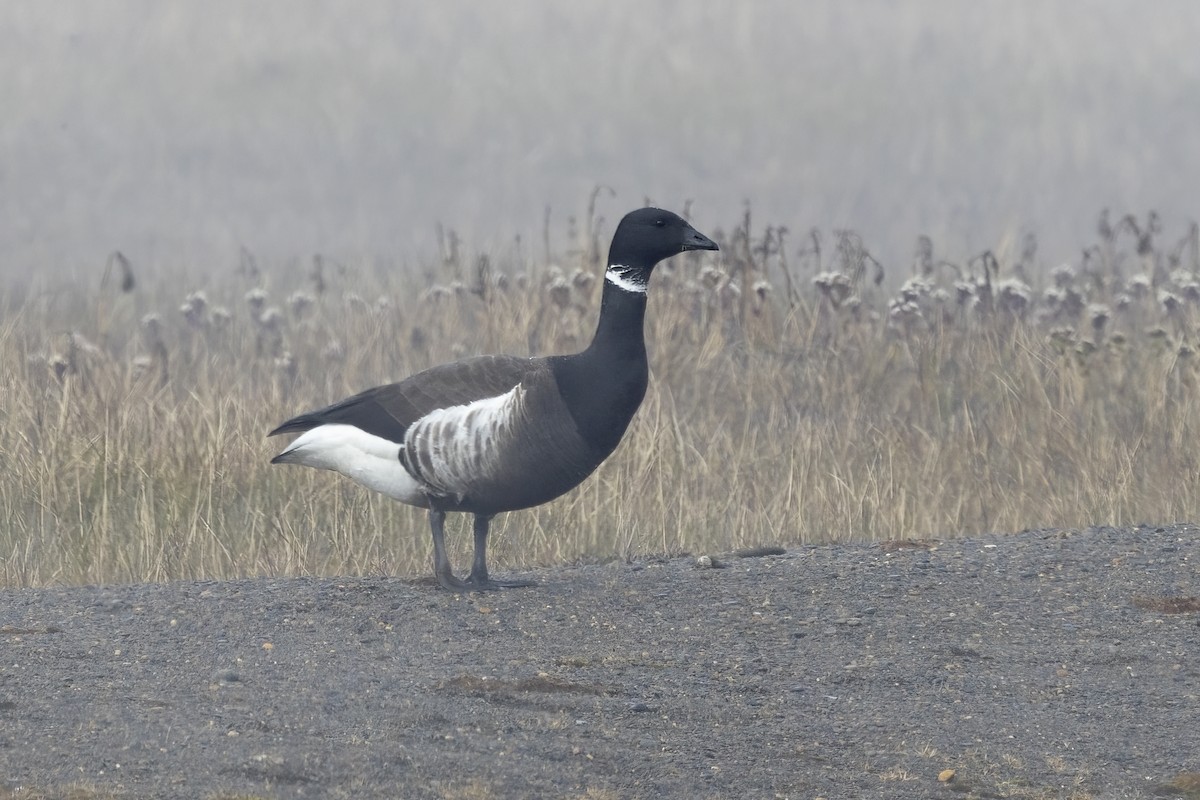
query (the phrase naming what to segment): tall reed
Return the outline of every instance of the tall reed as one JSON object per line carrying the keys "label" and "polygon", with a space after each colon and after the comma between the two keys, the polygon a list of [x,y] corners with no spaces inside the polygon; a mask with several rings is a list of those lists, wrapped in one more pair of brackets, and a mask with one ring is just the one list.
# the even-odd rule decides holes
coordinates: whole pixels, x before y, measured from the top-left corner
{"label": "tall reed", "polygon": [[[782,227],[754,230],[749,213],[720,236],[721,254],[683,256],[659,268],[652,282],[647,328],[653,376],[648,397],[617,453],[583,486],[552,504],[498,519],[494,550],[496,568],[809,541],[945,536],[997,531],[1198,518],[1197,311],[1200,307],[1200,268],[1195,226],[1175,245],[1160,245],[1158,230],[1129,217],[1073,262],[1047,270],[1036,264],[1036,242],[955,264],[935,259],[931,242],[923,241],[904,284],[890,292],[881,268],[854,233],[810,234],[797,246]],[[311,265],[262,268],[245,252],[238,267],[200,277],[191,271],[150,271],[114,258],[103,278],[8,292],[0,335],[0,454],[0,586],[146,581],[273,574],[425,573],[430,552],[425,516],[328,473],[269,466],[281,443],[263,436],[279,420],[446,360],[486,351],[541,355],[585,346],[598,312],[602,226],[588,221],[577,245],[556,258],[468,257],[456,241],[437,262],[410,268],[316,258]],[[462,562],[470,539],[460,519],[451,537]]]}

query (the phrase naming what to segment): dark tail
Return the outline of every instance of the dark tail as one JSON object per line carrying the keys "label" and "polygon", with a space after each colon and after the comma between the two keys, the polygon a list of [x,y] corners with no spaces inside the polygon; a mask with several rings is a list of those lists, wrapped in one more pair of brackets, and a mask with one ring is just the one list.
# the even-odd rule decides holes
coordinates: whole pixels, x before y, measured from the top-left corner
{"label": "dark tail", "polygon": [[291,433],[300,433],[308,431],[318,426],[323,423],[312,414],[305,414],[293,418],[285,422],[268,433],[268,436],[272,436]]}

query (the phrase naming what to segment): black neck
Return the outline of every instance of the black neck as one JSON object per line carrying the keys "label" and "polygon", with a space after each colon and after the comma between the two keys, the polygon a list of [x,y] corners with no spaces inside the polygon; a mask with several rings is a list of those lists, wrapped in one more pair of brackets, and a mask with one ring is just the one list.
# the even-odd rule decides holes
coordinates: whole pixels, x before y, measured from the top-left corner
{"label": "black neck", "polygon": [[646,293],[627,291],[606,280],[604,284],[600,314],[595,336],[587,349],[573,356],[555,357],[551,361],[560,390],[582,436],[602,459],[614,449],[644,397],[648,381],[648,367],[643,328],[646,305]]}
{"label": "black neck", "polygon": [[644,320],[647,301],[647,293],[626,291],[610,281],[604,280],[598,324],[591,343],[583,355],[624,360],[639,360],[644,363],[646,359],[644,335]]}

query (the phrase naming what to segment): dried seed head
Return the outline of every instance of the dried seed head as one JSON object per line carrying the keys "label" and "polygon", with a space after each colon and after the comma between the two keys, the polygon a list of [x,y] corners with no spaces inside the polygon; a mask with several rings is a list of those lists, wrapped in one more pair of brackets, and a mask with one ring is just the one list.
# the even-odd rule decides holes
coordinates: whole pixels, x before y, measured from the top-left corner
{"label": "dried seed head", "polygon": [[570,305],[571,295],[571,286],[564,278],[560,277],[550,283],[547,288],[548,295],[553,303],[561,309],[565,309]]}
{"label": "dried seed head", "polygon": [[1055,327],[1049,331],[1050,340],[1054,343],[1060,345],[1069,345],[1074,343],[1076,339],[1076,332],[1073,328],[1065,327]]}
{"label": "dried seed head", "polygon": [[1098,303],[1088,304],[1087,311],[1091,326],[1095,331],[1100,331],[1105,327],[1111,316],[1111,310],[1107,305]]}
{"label": "dried seed head", "polygon": [[1063,313],[1068,316],[1074,318],[1079,316],[1085,310],[1085,299],[1082,293],[1074,287],[1067,287],[1063,291],[1061,304]]}
{"label": "dried seed head", "polygon": [[1157,294],[1157,300],[1167,314],[1172,315],[1178,313],[1182,308],[1183,304],[1181,298],[1173,292],[1166,289],[1160,289]]}
{"label": "dried seed head", "polygon": [[1169,278],[1176,286],[1182,286],[1187,283],[1194,282],[1197,280],[1198,276],[1190,270],[1182,268],[1178,268],[1171,271]]}
{"label": "dried seed head", "polygon": [[1024,314],[1029,307],[1032,291],[1028,285],[1022,281],[1012,278],[997,283],[997,297],[999,307],[1003,310],[1019,316]]}
{"label": "dried seed head", "polygon": [[590,272],[578,268],[572,275],[571,280],[572,284],[582,293],[587,293],[591,288],[595,280],[595,276]]}
{"label": "dried seed head", "polygon": [[267,299],[267,293],[261,288],[253,288],[246,292],[244,299],[251,309],[255,316],[259,315],[264,307]]}
{"label": "dried seed head", "polygon": [[208,308],[208,303],[206,295],[203,290],[198,290],[191,293],[186,297],[185,302],[196,307],[201,313]]}
{"label": "dried seed head", "polygon": [[258,323],[264,328],[270,330],[277,330],[283,324],[283,314],[277,306],[272,306],[265,309],[257,318]]}
{"label": "dried seed head", "polygon": [[1130,294],[1135,298],[1139,299],[1147,295],[1151,286],[1151,277],[1145,274],[1139,274],[1130,279],[1127,286]]}
{"label": "dried seed head", "polygon": [[827,271],[819,273],[812,278],[812,282],[822,294],[829,298],[836,304],[840,304],[851,293],[853,285],[849,276],[839,271]]}
{"label": "dried seed head", "polygon": [[64,356],[56,354],[49,359],[48,363],[55,376],[61,381],[69,371],[72,371],[70,361]]}
{"label": "dried seed head", "polygon": [[1051,276],[1056,286],[1061,287],[1066,287],[1072,284],[1076,276],[1076,272],[1073,266],[1068,263],[1063,263],[1051,269]]}
{"label": "dried seed head", "polygon": [[297,367],[296,360],[290,352],[285,350],[282,354],[274,359],[273,363],[276,371],[290,379],[295,379],[297,372]]}
{"label": "dried seed head", "polygon": [[295,291],[287,298],[287,303],[293,315],[298,318],[303,317],[312,306],[314,302],[314,298],[308,293],[301,291]]}
{"label": "dried seed head", "polygon": [[200,327],[203,323],[203,318],[198,314],[193,306],[185,303],[180,306],[180,311],[189,325],[193,327]]}
{"label": "dried seed head", "polygon": [[705,264],[702,268],[699,274],[699,278],[704,285],[711,290],[714,289],[727,279],[726,273],[719,268],[711,264]]}
{"label": "dried seed head", "polygon": [[132,369],[132,373],[134,377],[140,377],[150,370],[153,365],[153,358],[147,355],[141,355],[134,358],[131,363]]}
{"label": "dried seed head", "polygon": [[154,344],[160,342],[163,328],[161,318],[156,312],[149,312],[142,317],[140,325],[143,335],[147,343]]}
{"label": "dried seed head", "polygon": [[208,304],[205,294],[200,290],[189,294],[181,306],[180,311],[189,325],[193,327],[201,327],[206,323],[205,314]]}
{"label": "dried seed head", "polygon": [[888,311],[889,322],[905,324],[921,319],[922,313],[919,304],[914,300],[900,296],[890,300]]}
{"label": "dried seed head", "polygon": [[964,305],[975,298],[975,286],[972,282],[966,281],[956,281],[954,285],[956,296],[956,300],[959,305]]}
{"label": "dried seed head", "polygon": [[453,293],[449,287],[438,284],[436,284],[426,289],[422,294],[422,300],[426,302],[439,302],[449,299]]}
{"label": "dried seed head", "polygon": [[232,314],[225,306],[214,306],[211,312],[210,320],[214,327],[221,329],[227,327],[232,320]]}
{"label": "dried seed head", "polygon": [[933,283],[923,277],[915,276],[905,281],[900,290],[900,296],[906,300],[917,301],[929,295],[933,288]]}
{"label": "dried seed head", "polygon": [[1179,293],[1187,300],[1192,303],[1200,303],[1200,281],[1193,279],[1178,283]]}

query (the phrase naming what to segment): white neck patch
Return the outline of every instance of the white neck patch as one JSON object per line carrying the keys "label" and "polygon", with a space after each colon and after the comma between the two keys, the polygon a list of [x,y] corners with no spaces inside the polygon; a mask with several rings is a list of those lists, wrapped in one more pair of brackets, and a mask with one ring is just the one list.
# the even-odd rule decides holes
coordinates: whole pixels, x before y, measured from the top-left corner
{"label": "white neck patch", "polygon": [[606,269],[605,280],[628,292],[645,294],[647,290],[641,271],[636,271],[632,268],[624,265],[611,265]]}

